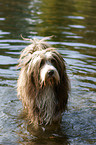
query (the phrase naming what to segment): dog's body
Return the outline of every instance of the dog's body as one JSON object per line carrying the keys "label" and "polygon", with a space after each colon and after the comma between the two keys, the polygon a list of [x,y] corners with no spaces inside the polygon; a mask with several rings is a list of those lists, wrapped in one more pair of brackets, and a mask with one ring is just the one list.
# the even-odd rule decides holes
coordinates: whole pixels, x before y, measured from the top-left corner
{"label": "dog's body", "polygon": [[49,46],[50,45],[44,42],[46,41],[40,40],[32,40],[33,43],[27,47],[22,51],[19,63],[19,65],[21,68],[21,70],[17,85],[17,91],[19,96],[22,101],[24,108],[28,115],[28,119],[32,122],[30,123],[39,124],[46,124],[44,125],[50,124],[54,122],[60,121],[61,115],[62,112],[66,109],[68,98],[68,93],[69,89],[68,78],[66,72],[65,62],[64,61],[60,54],[53,48]]}

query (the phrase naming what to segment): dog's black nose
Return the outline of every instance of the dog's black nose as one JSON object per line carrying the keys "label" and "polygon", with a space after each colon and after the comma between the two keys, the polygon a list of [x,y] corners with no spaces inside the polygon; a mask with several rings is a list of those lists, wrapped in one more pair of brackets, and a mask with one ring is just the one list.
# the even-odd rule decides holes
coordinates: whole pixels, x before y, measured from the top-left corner
{"label": "dog's black nose", "polygon": [[49,72],[48,70],[48,75],[51,76],[54,74],[54,70],[50,70]]}

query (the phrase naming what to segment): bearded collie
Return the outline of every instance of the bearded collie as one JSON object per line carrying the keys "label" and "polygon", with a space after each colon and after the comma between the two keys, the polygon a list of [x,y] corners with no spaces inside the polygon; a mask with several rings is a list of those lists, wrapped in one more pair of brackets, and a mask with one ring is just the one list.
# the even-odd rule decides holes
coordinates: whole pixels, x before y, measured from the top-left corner
{"label": "bearded collie", "polygon": [[21,53],[21,55],[19,61],[19,67],[21,67],[20,73],[17,84],[17,89],[18,95],[22,101],[22,103],[27,114],[27,117],[30,122],[36,125],[46,125],[51,124],[54,122],[58,122],[61,120],[61,116],[62,112],[64,112],[67,106],[69,89],[69,84],[68,75],[67,77],[65,62],[61,55],[57,52],[55,48],[51,47],[45,40],[47,39],[45,36],[45,38],[41,40],[36,39],[31,40],[32,44],[25,48]]}

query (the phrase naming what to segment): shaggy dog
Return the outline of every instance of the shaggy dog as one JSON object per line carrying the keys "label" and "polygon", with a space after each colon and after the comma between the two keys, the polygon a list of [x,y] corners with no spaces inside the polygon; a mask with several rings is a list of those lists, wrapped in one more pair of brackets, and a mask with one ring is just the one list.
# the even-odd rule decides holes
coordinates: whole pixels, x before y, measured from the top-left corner
{"label": "shaggy dog", "polygon": [[21,69],[19,77],[17,84],[17,89],[18,95],[22,101],[24,108],[24,109],[27,113],[27,117],[30,122],[39,125],[44,124],[42,125],[53,124],[51,123],[60,121],[61,117],[61,113],[65,110],[67,106],[68,96],[69,87],[68,78],[66,73],[66,69],[65,62],[59,53],[47,43],[44,41],[48,38],[45,37],[45,38],[41,40],[35,39],[31,40],[32,44],[25,48],[22,52],[19,61],[19,67],[21,67]]}

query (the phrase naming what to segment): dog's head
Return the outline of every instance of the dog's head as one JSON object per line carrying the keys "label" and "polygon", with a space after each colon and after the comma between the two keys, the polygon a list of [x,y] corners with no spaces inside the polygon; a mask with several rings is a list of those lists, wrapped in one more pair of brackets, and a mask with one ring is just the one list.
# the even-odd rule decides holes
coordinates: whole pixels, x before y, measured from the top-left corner
{"label": "dog's head", "polygon": [[[65,70],[64,71],[65,67],[64,60],[62,58],[59,53],[52,48],[48,48],[48,49],[40,51],[37,51],[33,53],[31,58],[29,62],[28,60],[27,69],[27,73],[29,77],[31,74],[31,81],[34,83],[35,87],[37,83],[40,86],[45,86],[52,85],[50,86],[58,85],[60,82],[62,78],[62,76]],[[38,79],[38,83],[37,81]]]}

